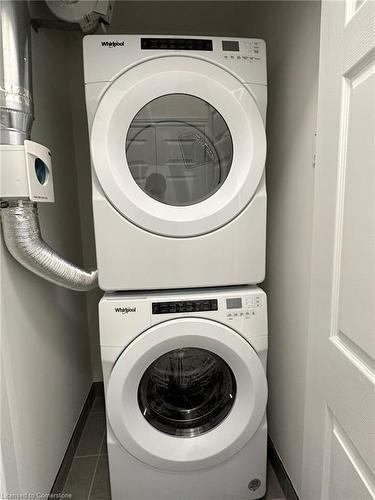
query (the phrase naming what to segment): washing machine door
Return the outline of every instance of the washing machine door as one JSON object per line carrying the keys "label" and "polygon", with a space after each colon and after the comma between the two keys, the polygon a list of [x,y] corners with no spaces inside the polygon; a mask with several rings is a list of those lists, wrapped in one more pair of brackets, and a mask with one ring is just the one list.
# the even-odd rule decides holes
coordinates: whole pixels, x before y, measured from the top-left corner
{"label": "washing machine door", "polygon": [[267,385],[265,373],[259,358],[253,348],[235,331],[215,321],[193,318],[186,318],[167,321],[151,328],[136,339],[123,351],[113,368],[107,388],[107,410],[109,423],[120,445],[137,459],[154,467],[166,470],[197,470],[215,465],[227,459],[241,449],[255,433],[264,417],[267,397]]}
{"label": "washing machine door", "polygon": [[174,237],[196,236],[210,232],[232,221],[249,203],[256,190],[264,170],[266,147],[264,124],[255,101],[248,88],[232,74],[215,64],[194,57],[165,56],[143,62],[121,74],[105,91],[94,118],[91,136],[91,150],[93,166],[106,197],[123,216],[149,232]]}

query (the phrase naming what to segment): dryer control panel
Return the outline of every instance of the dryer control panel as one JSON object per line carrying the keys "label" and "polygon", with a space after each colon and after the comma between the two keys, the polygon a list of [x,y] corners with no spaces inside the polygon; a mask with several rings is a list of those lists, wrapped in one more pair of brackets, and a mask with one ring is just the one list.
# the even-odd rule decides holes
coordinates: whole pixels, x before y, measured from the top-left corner
{"label": "dryer control panel", "polygon": [[201,59],[221,66],[237,74],[241,81],[250,84],[267,85],[266,62],[266,45],[263,39],[234,37],[216,37],[171,35],[167,37],[160,35],[138,35],[109,34],[105,35],[89,35],[83,39],[85,83],[106,82],[113,80],[120,74],[138,64],[154,58],[170,56],[184,56]]}
{"label": "dryer control panel", "polygon": [[264,41],[257,39],[244,39],[240,40],[222,40],[222,49],[224,53],[224,59],[226,60],[247,62],[256,61],[261,61],[264,56]]}
{"label": "dryer control panel", "polygon": [[250,62],[260,61],[265,58],[265,45],[263,40],[259,39],[245,39],[241,38],[235,39],[228,39],[186,38],[170,37],[166,38],[152,37],[141,37],[141,49],[149,51],[185,51],[208,52],[215,52],[215,56],[227,63]]}
{"label": "dryer control panel", "polygon": [[141,49],[146,50],[188,50],[209,51],[213,51],[213,44],[212,40],[206,39],[182,38],[154,38],[146,37],[141,39]]}

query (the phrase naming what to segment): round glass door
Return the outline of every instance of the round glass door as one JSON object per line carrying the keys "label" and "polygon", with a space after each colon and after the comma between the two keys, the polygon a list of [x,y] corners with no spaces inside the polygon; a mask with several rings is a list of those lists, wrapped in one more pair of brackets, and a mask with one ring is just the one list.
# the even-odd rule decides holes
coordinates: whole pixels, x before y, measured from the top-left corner
{"label": "round glass door", "polygon": [[173,237],[193,237],[206,234],[226,225],[236,218],[250,202],[256,191],[264,171],[266,144],[264,124],[255,100],[248,88],[233,75],[212,63],[191,57],[157,57],[137,65],[120,75],[106,90],[100,101],[93,120],[90,140],[93,166],[99,182],[107,199],[121,215],[137,226],[155,234]]}
{"label": "round glass door", "polygon": [[[227,326],[208,319],[187,317],[165,321],[154,325],[140,335],[126,347],[115,362],[109,376],[106,395],[106,403],[108,419],[117,442],[135,458],[156,468],[172,471],[192,471],[216,465],[239,451],[257,430],[264,416],[267,398],[267,380],[260,357],[250,344],[239,334]],[[108,354],[113,357],[113,348],[108,348]]]}
{"label": "round glass door", "polygon": [[146,420],[155,428],[167,434],[178,436],[193,437],[200,435],[214,428],[228,415],[235,401],[236,389],[236,382],[232,371],[226,362],[217,355],[204,349],[188,347],[173,350],[163,355],[153,362],[143,375],[138,388],[138,403],[141,411]]}
{"label": "round glass door", "polygon": [[169,94],[157,98],[146,105],[138,112],[132,121],[127,134],[125,147],[127,160],[131,174],[140,188],[152,198],[167,205],[180,206],[192,205],[210,197],[219,189],[228,176],[233,158],[233,145],[229,128],[220,113],[211,105],[202,99],[186,94]]}

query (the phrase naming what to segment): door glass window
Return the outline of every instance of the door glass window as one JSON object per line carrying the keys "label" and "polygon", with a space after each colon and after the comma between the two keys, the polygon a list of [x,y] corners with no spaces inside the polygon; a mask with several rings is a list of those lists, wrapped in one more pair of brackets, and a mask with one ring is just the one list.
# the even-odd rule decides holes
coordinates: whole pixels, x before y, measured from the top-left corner
{"label": "door glass window", "polygon": [[226,362],[215,354],[203,349],[189,347],[174,350],[165,354],[152,363],[143,375],[138,388],[138,401],[141,412],[148,422],[157,429],[170,435],[192,437],[202,434],[216,427],[229,413],[234,403],[236,394],[236,382],[232,371]]}
{"label": "door glass window", "polygon": [[130,171],[135,181],[141,189],[153,198],[168,205],[181,206],[191,205],[205,200],[218,190],[227,177],[231,167],[233,156],[233,146],[230,132],[223,118],[215,108],[202,99],[187,94],[170,94],[155,99],[141,109],[131,123],[126,139],[126,156]]}

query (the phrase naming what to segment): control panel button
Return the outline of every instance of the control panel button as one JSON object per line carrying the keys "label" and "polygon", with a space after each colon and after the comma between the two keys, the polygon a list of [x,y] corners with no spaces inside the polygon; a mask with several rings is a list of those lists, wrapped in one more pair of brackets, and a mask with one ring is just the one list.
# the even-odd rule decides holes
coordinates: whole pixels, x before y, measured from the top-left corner
{"label": "control panel button", "polygon": [[144,50],[175,50],[173,51],[184,50],[211,51],[213,50],[213,44],[212,40],[208,39],[194,39],[172,38],[148,38],[144,37],[146,38],[141,38],[141,49]]}
{"label": "control panel button", "polygon": [[165,314],[184,313],[195,312],[214,311],[218,311],[218,303],[217,299],[209,299],[205,300],[178,301],[158,302],[152,303],[152,314]]}

